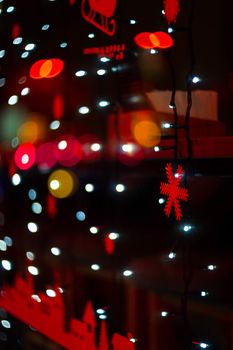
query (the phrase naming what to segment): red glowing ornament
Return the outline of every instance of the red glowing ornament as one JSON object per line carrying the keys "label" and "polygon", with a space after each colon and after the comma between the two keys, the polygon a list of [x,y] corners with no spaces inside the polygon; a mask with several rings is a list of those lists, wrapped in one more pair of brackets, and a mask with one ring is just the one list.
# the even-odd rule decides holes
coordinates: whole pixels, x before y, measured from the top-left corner
{"label": "red glowing ornament", "polygon": [[110,239],[108,235],[107,235],[104,240],[105,250],[108,255],[112,255],[114,253],[115,245],[114,240]]}
{"label": "red glowing ornament", "polygon": [[40,170],[48,170],[52,168],[56,163],[57,162],[56,153],[56,148],[54,143],[50,142],[46,142],[38,146],[36,158],[36,162]]}
{"label": "red glowing ornament", "polygon": [[58,120],[62,118],[64,111],[64,103],[63,99],[61,95],[56,95],[53,101],[53,115],[55,120]]}
{"label": "red glowing ornament", "polygon": [[111,36],[115,34],[116,27],[116,23],[114,19],[112,18],[111,18],[114,14],[116,6],[117,0],[82,0],[82,2],[81,9],[83,18],[102,31]]}
{"label": "red glowing ornament", "polygon": [[16,38],[19,37],[20,33],[20,25],[17,23],[15,23],[12,28],[11,35],[13,40],[14,39]]}
{"label": "red glowing ornament", "polygon": [[30,77],[34,79],[51,78],[52,78],[60,74],[64,67],[64,63],[62,60],[54,58],[54,59],[45,60],[45,59],[40,60],[35,62],[32,66],[30,70]]}
{"label": "red glowing ornament", "polygon": [[33,144],[29,143],[24,143],[26,144],[21,144],[17,149],[15,153],[15,163],[18,168],[22,170],[26,170],[33,166],[35,162],[36,158],[36,150]]}
{"label": "red glowing ornament", "polygon": [[169,217],[173,206],[174,208],[176,220],[181,220],[182,216],[179,200],[186,201],[188,200],[188,192],[186,188],[180,187],[181,182],[184,174],[184,172],[181,165],[178,165],[177,171],[175,175],[173,173],[172,166],[171,162],[166,165],[166,172],[168,183],[163,183],[163,181],[160,185],[160,193],[168,197],[164,210],[167,217],[168,216]]}
{"label": "red glowing ornament", "polygon": [[164,0],[164,7],[165,17],[168,23],[168,24],[176,22],[177,16],[180,10],[180,0]]}
{"label": "red glowing ornament", "polygon": [[73,135],[64,135],[60,137],[61,138],[57,141],[56,148],[56,157],[58,161],[61,165],[69,167],[69,166],[73,166],[80,162],[83,156],[83,151],[81,143],[78,142]]}
{"label": "red glowing ornament", "polygon": [[[71,318],[69,326],[65,328],[65,307],[63,298],[58,283],[52,288],[54,296],[50,297],[44,293],[36,293],[34,289],[33,277],[28,274],[26,280],[19,275],[16,275],[15,282],[13,286],[4,285],[1,289],[0,300],[0,307],[4,309],[9,313],[26,324],[34,328],[42,334],[58,344],[63,348],[69,350],[87,349],[88,350],[109,350],[109,342],[105,325],[101,325],[99,341],[99,347],[96,343],[97,324],[91,301],[87,302],[82,319],[82,320]],[[111,340],[112,346],[112,350],[135,350],[135,345],[127,338],[117,333],[114,333]]]}
{"label": "red glowing ornament", "polygon": [[134,39],[135,43],[140,47],[146,49],[166,49],[170,48],[174,45],[174,41],[173,40],[169,34],[165,32],[156,32],[152,33],[148,32],[144,32],[137,34]]}

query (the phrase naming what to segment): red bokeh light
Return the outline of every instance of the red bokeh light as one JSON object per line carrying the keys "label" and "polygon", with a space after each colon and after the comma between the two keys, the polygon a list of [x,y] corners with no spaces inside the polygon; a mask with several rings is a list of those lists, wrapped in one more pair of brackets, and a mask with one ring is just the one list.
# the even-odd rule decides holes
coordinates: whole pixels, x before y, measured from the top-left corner
{"label": "red bokeh light", "polygon": [[81,161],[83,155],[82,146],[74,137],[73,135],[64,135],[59,138],[59,139],[56,144],[56,157],[58,161],[61,165],[69,167],[69,166],[73,166],[79,162]]}
{"label": "red bokeh light", "polygon": [[54,97],[53,104],[53,115],[55,120],[59,120],[63,116],[64,110],[64,103],[63,99],[61,95],[57,95]]}
{"label": "red bokeh light", "polygon": [[167,49],[173,46],[174,45],[174,41],[173,40],[169,34],[165,32],[157,32],[151,33],[147,32],[143,32],[138,34],[137,34],[134,39],[135,43],[140,47],[146,49],[154,49],[152,48],[159,49]]}
{"label": "red bokeh light", "polygon": [[54,58],[49,60],[43,59],[35,62],[32,66],[30,70],[30,77],[34,79],[51,78],[52,78],[60,74],[63,69],[64,65],[64,63],[62,60]]}
{"label": "red bokeh light", "polygon": [[167,49],[173,46],[174,44],[174,42],[172,38],[168,33],[164,32],[155,32],[151,34],[150,37],[151,42],[154,43],[154,48],[161,49]]}
{"label": "red bokeh light", "polygon": [[14,39],[16,38],[19,37],[20,33],[20,25],[17,23],[15,23],[12,28],[11,35],[13,40]]}
{"label": "red bokeh light", "polygon": [[140,47],[146,49],[151,49],[155,47],[153,42],[152,42],[150,38],[151,34],[150,32],[143,32],[138,34],[134,37],[134,39],[135,43]]}
{"label": "red bokeh light", "polygon": [[34,165],[36,158],[36,150],[33,144],[29,143],[24,143],[26,144],[21,144],[17,149],[15,153],[15,163],[19,169],[23,170],[27,170]]}
{"label": "red bokeh light", "polygon": [[47,170],[52,168],[56,163],[57,162],[56,155],[56,149],[55,144],[51,142],[40,144],[37,150],[36,159],[37,164],[40,170]]}

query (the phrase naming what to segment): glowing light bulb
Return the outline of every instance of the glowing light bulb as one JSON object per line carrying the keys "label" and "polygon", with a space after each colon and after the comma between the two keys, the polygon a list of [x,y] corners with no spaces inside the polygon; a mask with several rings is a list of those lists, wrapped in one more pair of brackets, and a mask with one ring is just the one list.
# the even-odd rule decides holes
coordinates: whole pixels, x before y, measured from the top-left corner
{"label": "glowing light bulb", "polygon": [[0,250],[2,251],[6,251],[7,250],[7,246],[5,241],[4,240],[0,240]]}
{"label": "glowing light bulb", "polygon": [[155,146],[154,149],[155,152],[159,152],[160,151],[160,147],[159,146]]}
{"label": "glowing light bulb", "polygon": [[76,217],[78,221],[85,221],[86,217],[86,215],[83,211],[79,211],[76,213]]}
{"label": "glowing light bulb", "polygon": [[90,147],[92,151],[96,152],[101,150],[102,146],[98,143],[93,143],[93,145],[92,143]]}
{"label": "glowing light bulb", "polygon": [[13,241],[11,237],[10,236],[6,236],[5,235],[4,240],[7,246],[11,247],[13,245]]}
{"label": "glowing light bulb", "polygon": [[29,56],[29,52],[28,51],[24,51],[21,55],[21,59],[22,57],[23,59],[28,57]]}
{"label": "glowing light bulb", "polygon": [[13,42],[14,45],[18,45],[22,43],[23,39],[22,37],[18,37],[14,39]]}
{"label": "glowing light bulb", "polygon": [[97,227],[93,226],[91,227],[90,227],[89,231],[93,234],[97,234],[99,231]]}
{"label": "glowing light bulb", "polygon": [[161,314],[162,317],[167,317],[168,316],[168,312],[166,311],[162,311]]}
{"label": "glowing light bulb", "polygon": [[108,62],[111,60],[107,57],[102,57],[101,56],[100,61],[106,63],[104,62]]}
{"label": "glowing light bulb", "polygon": [[33,233],[36,233],[38,230],[38,225],[37,224],[33,222],[29,222],[27,225],[29,231]]}
{"label": "glowing light bulb", "polygon": [[100,314],[104,314],[105,312],[105,310],[101,308],[97,309],[96,311],[100,316]]}
{"label": "glowing light bulb", "polygon": [[59,189],[60,185],[60,182],[57,180],[55,179],[50,182],[50,186],[52,190],[55,190]]}
{"label": "glowing light bulb", "polygon": [[5,55],[6,51],[4,50],[0,50],[0,58],[3,58]]}
{"label": "glowing light bulb", "polygon": [[28,272],[33,275],[35,275],[33,276],[39,275],[39,269],[37,267],[33,266],[28,266]]}
{"label": "glowing light bulb", "polygon": [[33,294],[31,297],[31,298],[39,303],[41,302],[41,301],[40,297],[36,294]]}
{"label": "glowing light bulb", "polygon": [[51,122],[50,125],[50,129],[53,130],[57,130],[60,126],[60,121],[59,120],[55,120]]}
{"label": "glowing light bulb", "polygon": [[123,272],[123,276],[128,277],[132,276],[133,275],[133,271],[131,270],[124,270]]}
{"label": "glowing light bulb", "polygon": [[48,289],[47,288],[46,293],[49,297],[56,297],[56,292],[52,289]]}
{"label": "glowing light bulb", "polygon": [[189,232],[192,228],[192,226],[190,225],[184,225],[183,230],[185,232]]}
{"label": "glowing light bulb", "polygon": [[166,122],[164,123],[162,123],[162,127],[166,129],[173,127],[172,126],[170,123]]}
{"label": "glowing light bulb", "polygon": [[129,23],[130,21],[130,25],[131,23],[132,25],[136,24],[136,20],[134,19],[130,19]]}
{"label": "glowing light bulb", "polygon": [[90,111],[90,110],[87,106],[83,106],[79,108],[78,111],[79,113],[84,115],[89,113]]}
{"label": "glowing light bulb", "polygon": [[7,13],[11,13],[15,11],[15,7],[13,6],[9,6],[6,10]]}
{"label": "glowing light bulb", "polygon": [[114,232],[110,232],[112,233],[109,233],[108,237],[110,238],[108,239],[115,240],[119,238],[119,234]]}
{"label": "glowing light bulb", "polygon": [[52,247],[51,249],[51,253],[56,256],[59,256],[61,254],[61,250],[57,247]]}
{"label": "glowing light bulb", "polygon": [[30,91],[30,88],[26,87],[21,90],[21,95],[24,96],[28,95]]}
{"label": "glowing light bulb", "polygon": [[115,190],[119,193],[126,191],[125,190],[125,186],[122,184],[118,184],[115,186]]}
{"label": "glowing light bulb", "polygon": [[93,39],[95,36],[95,34],[93,33],[89,33],[88,36],[88,38]]}
{"label": "glowing light bulb", "polygon": [[172,252],[170,252],[168,256],[170,260],[171,258],[171,260],[174,259],[175,259],[176,255],[176,253]]}
{"label": "glowing light bulb", "polygon": [[78,77],[82,77],[86,75],[88,73],[84,70],[79,70],[74,74]]}
{"label": "glowing light bulb", "polygon": [[28,196],[31,200],[35,200],[37,196],[37,194],[35,190],[34,189],[30,189],[28,192]]}
{"label": "glowing light bulb", "polygon": [[209,293],[205,291],[201,291],[201,296],[204,297],[208,296]]}
{"label": "glowing light bulb", "polygon": [[92,270],[97,271],[100,269],[100,265],[96,264],[92,264],[91,267]]}
{"label": "glowing light bulb", "polygon": [[8,104],[11,105],[15,105],[18,101],[18,96],[16,95],[12,95],[8,100]]}
{"label": "glowing light bulb", "polygon": [[99,101],[98,105],[103,108],[108,106],[110,103],[109,101],[103,100],[101,101]]}
{"label": "glowing light bulb", "polygon": [[1,323],[3,327],[8,329],[11,328],[11,325],[9,321],[7,320],[1,320]]}
{"label": "glowing light bulb", "polygon": [[211,264],[207,266],[207,269],[211,271],[215,270],[216,269],[216,265],[213,265]]}
{"label": "glowing light bulb", "polygon": [[28,260],[33,261],[35,258],[35,254],[33,252],[29,251],[26,252],[26,258],[27,256]]}
{"label": "glowing light bulb", "polygon": [[39,202],[36,202],[32,203],[32,211],[36,214],[41,214],[42,212],[42,206]]}
{"label": "glowing light bulb", "polygon": [[192,82],[195,84],[201,81],[201,80],[198,76],[194,76],[192,79]]}
{"label": "glowing light bulb", "polygon": [[94,185],[90,183],[89,183],[85,185],[85,188],[86,192],[93,192],[94,190]]}
{"label": "glowing light bulb", "polygon": [[165,203],[165,199],[163,198],[159,198],[159,201],[158,199],[159,204],[164,204]]}
{"label": "glowing light bulb", "polygon": [[67,147],[67,141],[65,140],[61,140],[58,144],[58,149],[61,150],[65,150]]}
{"label": "glowing light bulb", "polygon": [[17,173],[15,173],[12,177],[11,179],[12,183],[14,186],[18,186],[21,182],[21,176]]}
{"label": "glowing light bulb", "polygon": [[168,28],[168,33],[170,33],[174,32],[174,29],[171,27]]}
{"label": "glowing light bulb", "polygon": [[41,29],[41,30],[45,31],[49,29],[50,25],[48,24],[44,24]]}
{"label": "glowing light bulb", "polygon": [[97,71],[97,75],[102,76],[106,74],[108,72],[104,69],[100,69],[98,70]]}
{"label": "glowing light bulb", "polygon": [[6,271],[10,271],[12,268],[12,263],[8,260],[2,260],[1,262],[2,266]]}
{"label": "glowing light bulb", "polygon": [[104,314],[99,315],[99,318],[103,320],[108,318],[107,317],[105,314]]}
{"label": "glowing light bulb", "polygon": [[25,46],[25,51],[31,51],[37,46],[33,43],[30,43]]}

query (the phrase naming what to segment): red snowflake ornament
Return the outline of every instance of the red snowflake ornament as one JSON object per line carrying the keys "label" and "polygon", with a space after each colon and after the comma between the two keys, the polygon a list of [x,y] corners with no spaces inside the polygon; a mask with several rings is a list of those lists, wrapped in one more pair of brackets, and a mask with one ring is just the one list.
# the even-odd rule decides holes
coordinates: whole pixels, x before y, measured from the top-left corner
{"label": "red snowflake ornament", "polygon": [[180,0],[164,0],[164,10],[166,19],[168,23],[168,24],[176,22],[176,19],[178,14],[180,10]]}
{"label": "red snowflake ornament", "polygon": [[179,200],[186,201],[188,200],[188,191],[186,188],[180,187],[181,182],[184,174],[184,172],[181,165],[178,165],[176,174],[173,174],[172,164],[168,163],[166,166],[166,172],[168,183],[165,183],[161,182],[160,187],[160,193],[168,197],[164,210],[167,217],[168,216],[169,217],[173,206],[174,208],[176,220],[181,220],[182,216],[182,213]]}

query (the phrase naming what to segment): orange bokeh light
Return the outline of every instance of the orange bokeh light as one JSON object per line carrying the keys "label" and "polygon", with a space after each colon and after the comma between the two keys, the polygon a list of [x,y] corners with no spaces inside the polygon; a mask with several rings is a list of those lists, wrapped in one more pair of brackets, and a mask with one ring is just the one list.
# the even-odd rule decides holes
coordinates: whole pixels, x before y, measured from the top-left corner
{"label": "orange bokeh light", "polygon": [[64,63],[62,60],[54,58],[55,59],[48,59],[50,60],[43,59],[38,61],[33,64],[30,70],[30,77],[34,79],[51,78],[52,78],[60,74],[63,69],[64,65]]}
{"label": "orange bokeh light", "polygon": [[173,46],[174,42],[172,38],[168,33],[164,32],[157,32],[151,33],[147,32],[144,32],[137,34],[134,39],[136,44],[140,47],[146,49],[154,49],[152,48],[161,49],[167,49]]}
{"label": "orange bokeh light", "polygon": [[160,129],[155,122],[147,120],[144,120],[139,122],[134,125],[133,133],[136,140],[141,146],[148,148],[153,147],[159,143],[161,137],[161,133]]}

